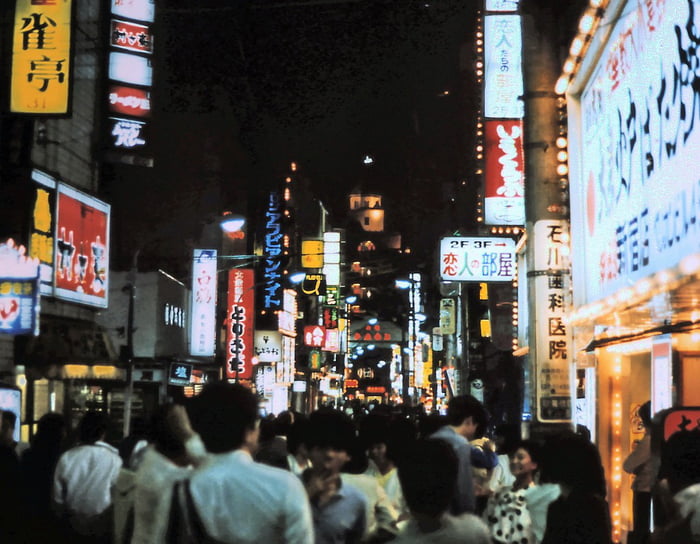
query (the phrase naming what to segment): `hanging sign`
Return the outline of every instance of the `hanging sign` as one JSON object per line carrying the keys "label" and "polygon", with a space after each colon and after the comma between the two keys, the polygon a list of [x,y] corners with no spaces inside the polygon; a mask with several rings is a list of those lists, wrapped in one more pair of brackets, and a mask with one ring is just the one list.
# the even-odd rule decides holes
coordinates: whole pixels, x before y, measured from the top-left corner
{"label": "hanging sign", "polygon": [[0,244],[0,334],[10,334],[15,335],[24,334],[39,335],[39,263],[38,259],[27,257],[25,246],[16,246],[15,242],[11,239],[4,243]]}
{"label": "hanging sign", "polygon": [[441,239],[440,252],[440,272],[442,280],[451,281],[478,282],[495,282],[512,281],[515,277],[516,269],[515,242],[512,238],[498,237],[450,237]]}

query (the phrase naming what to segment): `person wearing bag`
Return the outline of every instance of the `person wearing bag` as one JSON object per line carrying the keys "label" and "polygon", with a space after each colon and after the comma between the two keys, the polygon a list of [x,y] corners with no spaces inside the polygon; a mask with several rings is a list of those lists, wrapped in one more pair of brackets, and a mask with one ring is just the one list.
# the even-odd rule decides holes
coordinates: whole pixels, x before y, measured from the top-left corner
{"label": "person wearing bag", "polygon": [[193,428],[200,436],[209,454],[206,459],[177,489],[179,518],[198,530],[194,532],[199,542],[289,544],[313,544],[314,534],[309,502],[304,488],[299,479],[289,471],[255,462],[253,456],[257,447],[259,428],[257,397],[243,385],[219,382],[207,385],[192,405],[191,419]]}

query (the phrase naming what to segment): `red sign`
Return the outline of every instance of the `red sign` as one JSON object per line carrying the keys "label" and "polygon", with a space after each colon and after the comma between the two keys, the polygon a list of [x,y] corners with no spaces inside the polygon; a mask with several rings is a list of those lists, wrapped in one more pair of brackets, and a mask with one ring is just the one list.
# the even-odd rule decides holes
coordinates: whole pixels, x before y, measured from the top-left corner
{"label": "red sign", "polygon": [[121,85],[110,85],[109,92],[109,110],[113,113],[143,118],[150,117],[151,112],[150,95],[149,91],[143,90]]}
{"label": "red sign", "polygon": [[325,344],[325,336],[326,336],[324,327],[316,325],[310,326],[304,326],[304,341],[305,345],[312,347],[323,348]]}
{"label": "red sign", "polygon": [[382,386],[368,386],[366,389],[366,393],[369,394],[383,394],[386,392],[386,388]]}
{"label": "red sign", "polygon": [[108,301],[109,212],[110,206],[65,184],[58,184],[58,202],[56,218],[56,236],[54,276],[55,293],[56,297],[101,307],[107,307]]}
{"label": "red sign", "polygon": [[230,379],[252,379],[253,374],[252,363],[254,347],[254,269],[237,269],[229,270],[228,285],[228,296],[226,325],[227,335],[226,376]]}
{"label": "red sign", "polygon": [[524,224],[524,170],[523,137],[522,120],[487,120],[485,128],[485,159],[484,172],[485,186],[484,190],[485,202],[484,218],[485,224],[498,225]]}
{"label": "red sign", "polygon": [[348,388],[357,388],[358,386],[358,380],[354,379],[346,379],[345,382],[345,387]]}
{"label": "red sign", "polygon": [[149,27],[145,25],[113,19],[111,22],[111,40],[110,44],[114,47],[125,49],[142,53],[152,53],[153,39]]}

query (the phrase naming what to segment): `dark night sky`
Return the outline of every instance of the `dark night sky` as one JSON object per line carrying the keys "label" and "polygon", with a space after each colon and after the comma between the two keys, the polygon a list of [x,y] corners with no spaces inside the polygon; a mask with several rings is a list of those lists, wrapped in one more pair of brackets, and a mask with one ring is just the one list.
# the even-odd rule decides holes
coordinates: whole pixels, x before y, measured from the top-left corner
{"label": "dark night sky", "polygon": [[[402,187],[407,166],[418,136],[423,140],[422,149],[436,162],[452,161],[454,157],[444,158],[444,148],[454,145],[454,125],[453,109],[439,95],[444,89],[456,90],[459,59],[459,42],[471,36],[472,8],[463,0],[414,1],[410,0],[286,0],[221,1],[167,2],[163,12],[167,35],[165,41],[167,74],[160,76],[167,87],[185,82],[205,87],[220,86],[236,112],[244,145],[253,153],[258,171],[270,173],[295,159],[319,196],[333,204],[357,183],[365,152],[375,156],[375,188],[390,194]],[[164,107],[177,111],[177,97]]]}

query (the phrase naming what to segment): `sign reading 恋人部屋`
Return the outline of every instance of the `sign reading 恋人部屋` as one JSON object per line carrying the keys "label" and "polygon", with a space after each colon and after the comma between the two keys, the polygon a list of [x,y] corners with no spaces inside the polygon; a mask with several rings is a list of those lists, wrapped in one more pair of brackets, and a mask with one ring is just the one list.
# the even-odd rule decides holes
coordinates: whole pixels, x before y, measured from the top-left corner
{"label": "sign reading \u604b\u4eba\u90e8\u5c4b", "polygon": [[440,276],[442,280],[471,282],[512,281],[516,275],[515,241],[509,238],[501,237],[449,237],[441,239],[440,250]]}
{"label": "sign reading \u604b\u4eba\u90e8\u5c4b", "polygon": [[524,114],[524,103],[520,98],[523,94],[522,57],[522,45],[520,15],[515,14],[488,14],[484,18],[484,117],[495,119],[521,119]]}
{"label": "sign reading \u604b\u4eba\u90e8\u5c4b", "polygon": [[572,223],[577,229],[573,234],[582,258],[574,260],[577,304],[592,303],[665,269],[678,265],[682,258],[700,251],[700,176],[695,165],[700,154],[700,122],[697,114],[700,104],[697,91],[700,69],[697,59],[697,3],[690,1],[658,2],[630,1],[625,4],[623,17],[602,21],[607,41],[594,40],[586,58],[596,59],[588,80],[575,83],[583,86],[578,116],[569,118],[579,132],[580,148],[576,154],[580,159],[579,175],[571,178]]}

